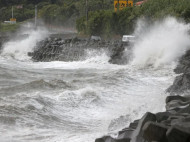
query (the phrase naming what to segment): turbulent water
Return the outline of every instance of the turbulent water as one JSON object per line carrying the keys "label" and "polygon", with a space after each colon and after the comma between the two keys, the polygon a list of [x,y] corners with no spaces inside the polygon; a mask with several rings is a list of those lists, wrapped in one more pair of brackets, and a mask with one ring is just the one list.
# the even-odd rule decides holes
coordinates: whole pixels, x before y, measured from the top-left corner
{"label": "turbulent water", "polygon": [[[103,52],[96,54],[90,52],[84,61],[68,62],[40,62],[36,63],[31,61],[27,56],[27,52],[32,50],[31,44],[35,43],[39,40],[33,32],[28,38],[21,41],[13,41],[6,43],[0,57],[0,142],[14,142],[36,141],[43,142],[93,142],[96,138],[108,133],[113,134],[115,131],[127,126],[132,121],[141,117],[147,111],[156,112],[164,110],[164,101],[166,96],[165,89],[171,85],[175,75],[172,70],[175,65],[167,64],[176,60],[178,56],[175,55],[178,48],[181,52],[181,47],[175,43],[175,52],[166,50],[158,47],[159,41],[154,40],[154,43],[147,44],[146,37],[138,42],[134,48],[134,57],[128,65],[114,65],[108,63],[109,57]],[[187,28],[180,29],[179,26],[185,27],[188,26],[174,19],[170,18],[165,20],[160,24],[172,26],[184,37],[188,36],[185,33]],[[148,47],[156,45],[156,50],[159,55],[154,58],[156,54],[154,51],[151,55],[149,48],[148,51],[143,45]],[[166,54],[175,56],[175,59],[165,60],[163,58]],[[142,52],[140,57],[138,48],[141,41],[141,47],[148,52]],[[177,38],[178,42],[183,42],[183,37]],[[45,33],[36,31],[38,36]],[[146,31],[148,36],[150,36],[149,32]],[[170,20],[170,23],[165,22]],[[171,46],[172,43],[167,45]]]}

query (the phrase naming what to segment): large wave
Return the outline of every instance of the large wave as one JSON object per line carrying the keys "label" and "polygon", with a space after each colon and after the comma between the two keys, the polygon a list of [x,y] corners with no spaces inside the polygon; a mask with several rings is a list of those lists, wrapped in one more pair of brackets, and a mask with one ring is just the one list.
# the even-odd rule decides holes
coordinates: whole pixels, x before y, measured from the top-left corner
{"label": "large wave", "polygon": [[[35,30],[34,29],[30,29],[24,33],[22,29],[17,33],[17,35],[14,40],[11,40],[4,44],[3,47],[2,54],[0,54],[7,57],[11,57],[18,60],[26,60],[30,59],[28,55],[27,56],[28,52],[34,51],[33,50],[37,43],[38,42],[42,40],[48,36],[48,31],[44,28],[39,28]],[[19,36],[23,36],[24,35],[23,39],[18,39],[17,40],[17,36],[19,38]]]}
{"label": "large wave", "polygon": [[134,46],[133,53],[133,58],[131,63],[136,66],[144,67],[151,66],[155,67],[156,68],[162,65],[170,64],[175,61],[184,54],[186,50],[190,49],[190,38],[188,33],[190,28],[190,25],[171,17],[168,17],[161,21],[157,22],[150,26],[146,21],[142,19],[138,21],[137,26],[135,33],[138,39]]}

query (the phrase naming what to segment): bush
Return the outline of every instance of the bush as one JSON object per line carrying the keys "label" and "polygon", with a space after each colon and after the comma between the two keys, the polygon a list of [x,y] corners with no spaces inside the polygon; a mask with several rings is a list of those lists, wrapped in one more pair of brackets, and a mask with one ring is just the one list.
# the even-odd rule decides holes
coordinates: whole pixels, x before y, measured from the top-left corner
{"label": "bush", "polygon": [[[118,12],[116,12],[109,10],[90,12],[88,22],[88,27],[83,27],[86,26],[86,22],[84,17],[77,20],[77,29],[79,32],[103,36],[110,36],[110,34],[114,35],[117,34],[121,35],[126,34],[130,34],[133,32],[136,21],[139,17],[143,17],[148,18],[150,22],[155,20],[164,18],[167,16],[173,16],[179,18],[184,18],[185,22],[190,22],[190,1],[188,0],[149,0],[141,6],[134,7],[130,8],[126,8]],[[81,25],[83,26],[81,29]]]}

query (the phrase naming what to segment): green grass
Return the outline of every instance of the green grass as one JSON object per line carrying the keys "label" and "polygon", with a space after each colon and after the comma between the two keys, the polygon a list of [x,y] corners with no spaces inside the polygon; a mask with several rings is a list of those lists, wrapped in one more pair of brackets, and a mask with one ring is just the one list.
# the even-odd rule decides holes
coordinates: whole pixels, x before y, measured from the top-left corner
{"label": "green grass", "polygon": [[1,25],[0,23],[0,32],[4,32],[2,33],[9,32],[14,32],[20,27],[20,23],[12,24],[6,24],[2,23]]}

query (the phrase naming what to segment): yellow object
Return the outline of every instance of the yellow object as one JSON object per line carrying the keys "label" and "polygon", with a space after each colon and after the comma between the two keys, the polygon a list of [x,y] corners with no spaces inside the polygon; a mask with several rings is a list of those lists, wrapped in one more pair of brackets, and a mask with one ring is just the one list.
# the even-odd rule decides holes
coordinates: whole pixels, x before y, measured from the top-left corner
{"label": "yellow object", "polygon": [[[116,13],[117,10],[122,10],[123,8],[125,8],[125,7],[133,7],[133,0],[114,0],[114,9]],[[118,7],[118,1],[119,1],[119,7]],[[118,9],[119,8],[119,9]]]}
{"label": "yellow object", "polygon": [[15,22],[16,22],[16,18],[11,18],[10,21]]}

